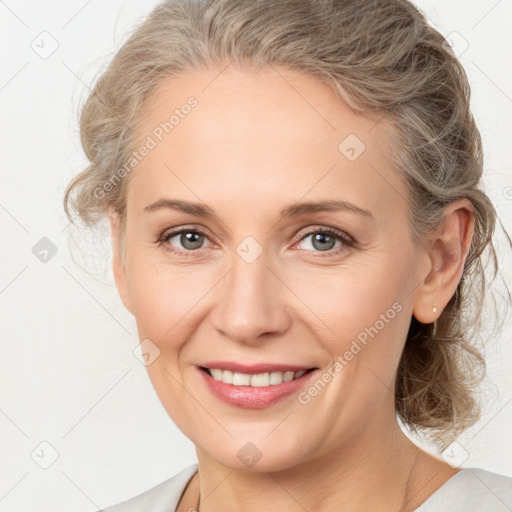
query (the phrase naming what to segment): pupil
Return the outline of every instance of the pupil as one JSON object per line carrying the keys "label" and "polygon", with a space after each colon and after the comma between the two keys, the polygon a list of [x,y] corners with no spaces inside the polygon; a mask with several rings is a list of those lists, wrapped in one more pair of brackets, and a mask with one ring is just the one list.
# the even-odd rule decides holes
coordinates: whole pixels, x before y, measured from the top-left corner
{"label": "pupil", "polygon": [[[182,234],[182,238],[181,242],[185,248],[190,249],[195,249],[200,247],[201,245],[201,237],[204,236],[199,233],[185,233],[187,234]],[[187,245],[190,244],[192,245]]]}

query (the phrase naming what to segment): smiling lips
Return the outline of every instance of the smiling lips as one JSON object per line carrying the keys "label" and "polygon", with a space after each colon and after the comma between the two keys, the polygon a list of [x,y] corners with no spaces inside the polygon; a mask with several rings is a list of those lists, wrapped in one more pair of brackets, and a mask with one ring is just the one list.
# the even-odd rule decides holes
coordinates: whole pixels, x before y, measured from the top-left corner
{"label": "smiling lips", "polygon": [[255,365],[241,365],[237,363],[217,362],[210,362],[198,367],[210,391],[221,400],[233,406],[249,409],[260,409],[271,405],[297,391],[303,386],[310,375],[317,369],[290,365],[261,364]]}

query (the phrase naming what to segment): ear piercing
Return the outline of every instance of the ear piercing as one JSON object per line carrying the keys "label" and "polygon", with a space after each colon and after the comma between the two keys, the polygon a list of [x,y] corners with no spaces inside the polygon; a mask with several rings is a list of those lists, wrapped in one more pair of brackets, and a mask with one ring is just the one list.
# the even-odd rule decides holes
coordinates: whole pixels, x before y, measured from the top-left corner
{"label": "ear piercing", "polygon": [[433,310],[432,308],[433,312],[437,312],[437,307],[434,303]]}

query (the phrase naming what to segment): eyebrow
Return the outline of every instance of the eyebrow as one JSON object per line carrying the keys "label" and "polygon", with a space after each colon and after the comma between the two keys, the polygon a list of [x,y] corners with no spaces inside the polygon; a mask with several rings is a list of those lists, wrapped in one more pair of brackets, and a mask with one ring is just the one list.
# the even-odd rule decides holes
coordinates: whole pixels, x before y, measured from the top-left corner
{"label": "eyebrow", "polygon": [[[332,211],[346,211],[362,215],[369,218],[373,218],[373,214],[368,210],[366,210],[352,203],[342,200],[325,200],[327,201],[294,203],[282,209],[279,214],[281,218],[296,217],[305,214]],[[214,212],[206,205],[199,203],[195,203],[179,200],[162,198],[145,207],[143,211],[148,212],[163,209],[169,209],[176,210],[193,215],[210,219],[216,216]]]}

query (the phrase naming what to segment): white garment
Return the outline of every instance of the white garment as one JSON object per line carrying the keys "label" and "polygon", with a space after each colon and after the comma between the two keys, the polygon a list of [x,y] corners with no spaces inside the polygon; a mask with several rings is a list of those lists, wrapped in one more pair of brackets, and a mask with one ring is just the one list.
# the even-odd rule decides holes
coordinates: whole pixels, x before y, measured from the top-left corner
{"label": "white garment", "polygon": [[[413,512],[512,512],[512,478],[477,468],[466,468],[459,471],[434,493],[418,508]],[[175,512],[180,498],[188,482],[197,471],[198,465],[194,464],[187,467],[175,475],[152,488],[128,500],[98,512]]]}

